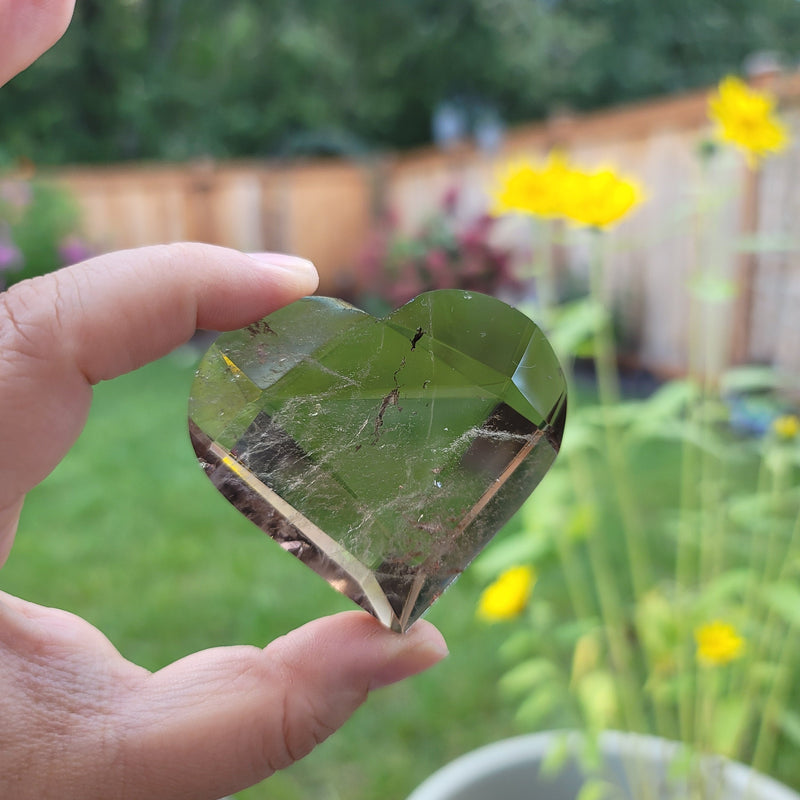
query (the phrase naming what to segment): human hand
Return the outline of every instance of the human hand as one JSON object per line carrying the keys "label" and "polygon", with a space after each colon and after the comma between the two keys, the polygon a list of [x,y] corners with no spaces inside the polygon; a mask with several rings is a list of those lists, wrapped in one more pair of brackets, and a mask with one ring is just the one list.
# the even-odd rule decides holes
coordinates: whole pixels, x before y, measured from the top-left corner
{"label": "human hand", "polygon": [[71,18],[75,0],[0,0],[0,86],[34,62],[38,56],[55,43],[65,31]]}
{"label": "human hand", "polygon": [[[102,633],[71,613],[34,605],[0,592],[0,796],[5,800],[179,798],[217,798],[251,784],[300,757],[345,721],[370,690],[433,665],[445,652],[443,641],[433,627],[421,622],[403,637],[386,631],[370,616],[357,611],[315,621],[261,649],[248,647],[221,648],[192,655],[154,674],[124,660]],[[0,567],[5,562],[15,534],[24,495],[53,469],[77,437],[88,414],[93,384],[139,367],[187,340],[196,328],[229,329],[244,325],[315,289],[314,269],[276,257],[258,260],[236,252],[199,245],[178,245],[112,254],[14,287],[0,296],[0,435],[4,456],[0,464]],[[0,85],[30,64],[64,32],[75,0],[0,0]]]}
{"label": "human hand", "polygon": [[[249,786],[306,754],[350,716],[371,690],[427,668],[446,654],[444,642],[434,627],[420,621],[404,636],[389,632],[366,613],[355,611],[317,620],[266,646],[219,648],[191,655],[153,674],[125,660],[99,631],[73,614],[28,603],[0,592],[0,797],[10,800],[140,798],[211,800]],[[0,439],[5,457],[0,462],[0,566],[12,545],[24,494],[51,472],[77,437],[88,414],[93,384],[136,368],[185,342],[197,327],[224,330],[240,327],[315,289],[316,274],[308,263],[277,256],[256,258],[222,248],[184,244],[114,253],[13,287],[0,295]]]}

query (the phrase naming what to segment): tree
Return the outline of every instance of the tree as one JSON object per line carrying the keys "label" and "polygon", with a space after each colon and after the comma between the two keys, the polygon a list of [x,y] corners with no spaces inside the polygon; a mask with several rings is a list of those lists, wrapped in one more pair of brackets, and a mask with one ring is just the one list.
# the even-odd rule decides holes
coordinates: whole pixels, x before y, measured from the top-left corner
{"label": "tree", "polygon": [[539,118],[561,107],[584,109],[713,83],[726,73],[740,71],[743,59],[755,51],[772,50],[794,62],[797,58],[800,3],[795,0],[544,0],[383,0],[367,4],[334,0],[192,0],[79,0],[72,29],[50,53],[0,91],[0,152],[8,161],[24,156],[47,163],[166,158],[258,156],[309,149],[352,150],[367,147],[406,147],[429,141],[431,113],[440,101],[456,98],[493,104],[508,122]]}

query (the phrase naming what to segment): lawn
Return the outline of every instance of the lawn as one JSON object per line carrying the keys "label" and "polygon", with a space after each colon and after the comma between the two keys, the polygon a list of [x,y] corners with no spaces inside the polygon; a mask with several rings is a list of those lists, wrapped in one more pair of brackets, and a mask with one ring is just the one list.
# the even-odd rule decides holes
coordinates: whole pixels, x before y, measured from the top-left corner
{"label": "lawn", "polygon": [[[97,388],[90,420],[78,443],[57,470],[27,498],[18,537],[7,566],[0,573],[0,587],[35,602],[62,607],[82,615],[101,629],[126,657],[153,670],[198,649],[240,643],[260,645],[313,618],[354,606],[233,510],[211,486],[196,463],[186,430],[186,405],[194,368],[193,355],[188,349]],[[469,572],[439,602],[428,616],[448,638],[452,656],[430,673],[375,693],[344,729],[297,766],[238,796],[244,800],[260,798],[400,798],[446,761],[474,747],[516,732],[511,709],[499,703],[494,686],[503,669],[496,653],[504,630],[475,622],[475,606],[481,585]]]}

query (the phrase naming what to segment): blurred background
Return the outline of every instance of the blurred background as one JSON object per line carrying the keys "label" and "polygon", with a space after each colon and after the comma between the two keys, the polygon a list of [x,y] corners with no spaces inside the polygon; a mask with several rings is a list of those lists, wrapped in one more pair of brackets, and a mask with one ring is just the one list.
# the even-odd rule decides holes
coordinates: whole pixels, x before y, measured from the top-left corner
{"label": "blurred background", "polygon": [[[519,303],[537,293],[532,265],[546,248],[563,301],[579,295],[588,278],[587,240],[569,231],[537,238],[525,220],[489,216],[493,184],[500,166],[519,157],[541,158],[556,148],[585,166],[611,165],[643,186],[642,205],[606,236],[604,283],[630,391],[641,394],[690,369],[688,285],[709,251],[743,281],[734,309],[723,325],[731,363],[759,363],[790,377],[800,375],[800,279],[795,228],[800,208],[800,149],[793,144],[754,174],[739,154],[710,144],[708,93],[729,73],[773,92],[790,129],[800,125],[800,1],[786,0],[393,0],[357,5],[323,0],[78,0],[74,22],[61,42],[0,92],[0,279],[6,285],[110,249],[181,240],[205,241],[250,251],[285,250],[316,261],[322,291],[378,313],[427,288],[466,286]],[[0,587],[37,602],[68,608],[98,625],[127,656],[153,670],[198,648],[245,642],[261,645],[304,621],[350,605],[251,526],[218,496],[197,467],[185,430],[186,400],[199,351],[190,345],[162,361],[97,389],[95,409],[83,436],[63,465],[30,497],[12,558],[0,576]],[[347,727],[304,761],[240,798],[401,798],[433,770],[466,750],[527,728],[494,688],[505,667],[497,652],[509,631],[476,621],[475,605],[487,572],[467,573],[429,614],[450,641],[452,657],[430,674],[378,693]],[[743,430],[762,435],[787,400],[737,409]],[[723,188],[706,208],[698,234],[698,186]]]}

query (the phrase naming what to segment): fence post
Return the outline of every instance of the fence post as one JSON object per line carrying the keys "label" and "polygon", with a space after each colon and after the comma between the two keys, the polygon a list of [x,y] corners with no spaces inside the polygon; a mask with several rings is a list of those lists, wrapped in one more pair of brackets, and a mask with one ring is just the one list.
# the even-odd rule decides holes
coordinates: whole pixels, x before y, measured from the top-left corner
{"label": "fence post", "polygon": [[[743,364],[749,360],[752,329],[755,287],[758,265],[757,249],[749,248],[738,255],[736,270],[736,279],[738,291],[734,313],[732,336],[732,364]],[[743,182],[741,217],[739,229],[740,236],[750,239],[758,235],[759,225],[759,203],[760,185],[758,166],[748,165]],[[780,65],[772,54],[764,53],[755,53],[745,61],[745,70],[751,84],[757,89],[768,92],[773,91],[780,76]]]}
{"label": "fence post", "polygon": [[[739,253],[735,262],[737,293],[734,309],[731,337],[731,359],[733,364],[743,364],[749,360],[751,335],[753,318],[754,291],[757,268],[757,254],[754,249],[749,248]],[[750,238],[758,232],[758,216],[759,174],[756,168],[747,165],[743,181],[741,216],[738,230],[740,237]]]}

